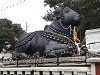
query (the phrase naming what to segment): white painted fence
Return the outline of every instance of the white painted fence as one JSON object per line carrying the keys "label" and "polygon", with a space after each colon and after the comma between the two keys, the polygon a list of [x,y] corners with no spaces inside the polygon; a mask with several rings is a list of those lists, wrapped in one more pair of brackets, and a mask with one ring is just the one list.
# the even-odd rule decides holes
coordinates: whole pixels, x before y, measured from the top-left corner
{"label": "white painted fence", "polygon": [[91,71],[90,67],[31,67],[27,68],[29,67],[26,67],[22,68],[0,68],[0,75],[2,75],[7,74],[5,75],[9,74],[12,75],[10,74],[14,75],[17,74],[18,75],[20,74],[23,75],[21,74],[26,75],[91,75],[91,73],[90,69]]}
{"label": "white painted fence", "polygon": [[86,45],[89,51],[93,53],[97,53],[100,52],[100,28],[96,29],[86,30],[85,34],[86,40]]}

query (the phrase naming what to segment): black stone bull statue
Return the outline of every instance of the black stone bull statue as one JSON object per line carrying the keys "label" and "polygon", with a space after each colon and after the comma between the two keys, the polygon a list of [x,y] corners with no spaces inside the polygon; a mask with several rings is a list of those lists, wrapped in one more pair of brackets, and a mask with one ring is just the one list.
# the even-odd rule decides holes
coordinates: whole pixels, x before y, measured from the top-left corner
{"label": "black stone bull statue", "polygon": [[15,47],[16,47],[16,57],[20,59],[23,59],[28,57],[29,56],[33,56],[33,57],[37,56],[42,57],[44,56],[49,57],[53,57],[66,55],[71,53],[71,51],[74,51],[76,47],[76,46],[73,40],[73,33],[71,31],[70,26],[73,29],[74,26],[78,26],[80,22],[84,19],[84,17],[73,10],[67,7],[63,8],[59,7],[60,8],[56,8],[54,12],[55,19],[54,20],[50,25],[45,26],[44,30],[42,31],[37,31],[29,33],[24,34],[18,38],[18,42],[17,40]]}

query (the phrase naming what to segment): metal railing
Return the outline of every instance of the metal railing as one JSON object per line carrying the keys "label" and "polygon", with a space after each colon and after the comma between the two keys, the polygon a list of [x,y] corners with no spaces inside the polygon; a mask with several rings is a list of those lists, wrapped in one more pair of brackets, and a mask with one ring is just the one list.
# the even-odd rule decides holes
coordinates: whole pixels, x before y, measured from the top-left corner
{"label": "metal railing", "polygon": [[3,60],[2,58],[1,62],[5,65],[14,65],[18,67],[20,65],[24,65],[31,66],[29,65],[40,66],[51,66],[49,65],[54,66],[56,66],[67,65],[68,67],[67,63],[71,64],[71,62],[74,66],[74,63],[80,63],[78,62],[86,64],[86,59],[89,57],[85,56],[74,56],[72,57],[63,57],[49,58],[44,58],[42,57],[30,59],[22,60],[17,60],[19,59],[13,60]]}

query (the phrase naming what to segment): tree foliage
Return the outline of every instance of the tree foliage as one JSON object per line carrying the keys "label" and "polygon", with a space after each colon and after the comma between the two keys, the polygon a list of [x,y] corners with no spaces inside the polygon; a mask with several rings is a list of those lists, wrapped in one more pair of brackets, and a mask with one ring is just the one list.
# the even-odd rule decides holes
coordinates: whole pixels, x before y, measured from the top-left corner
{"label": "tree foliage", "polygon": [[[99,23],[100,17],[100,0],[44,0],[44,1],[48,6],[49,4],[49,6],[51,9],[57,6],[59,6],[63,5],[64,7],[68,6],[67,7],[71,8],[79,13],[83,14],[85,17],[85,22],[80,25],[82,26],[78,27],[79,34],[81,41],[83,39],[85,35],[85,31],[89,29],[100,28],[100,21]],[[47,20],[47,22],[50,18],[50,22],[53,18],[53,15],[52,17],[49,15],[53,14],[52,15],[54,14],[52,12],[54,11],[51,12],[50,10],[48,14],[48,11],[47,13],[44,17],[43,19]]]}
{"label": "tree foliage", "polygon": [[14,49],[14,43],[15,45],[14,38],[16,35],[17,37],[24,33],[26,31],[22,30],[22,29],[20,24],[16,24],[11,21],[7,19],[0,19],[0,52],[4,46],[4,42],[9,42],[11,45],[10,50],[13,49]]}

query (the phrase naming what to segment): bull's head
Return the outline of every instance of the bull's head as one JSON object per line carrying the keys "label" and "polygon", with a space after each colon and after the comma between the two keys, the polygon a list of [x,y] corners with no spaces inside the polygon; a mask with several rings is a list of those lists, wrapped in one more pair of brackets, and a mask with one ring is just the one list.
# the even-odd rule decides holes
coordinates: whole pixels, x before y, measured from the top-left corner
{"label": "bull's head", "polygon": [[64,8],[60,7],[58,8],[56,8],[54,12],[54,14],[56,18],[56,20],[60,21],[63,25],[65,28],[67,24],[68,27],[68,25],[77,26],[78,26],[81,21],[84,20],[84,16],[79,14],[73,10],[67,7]]}

